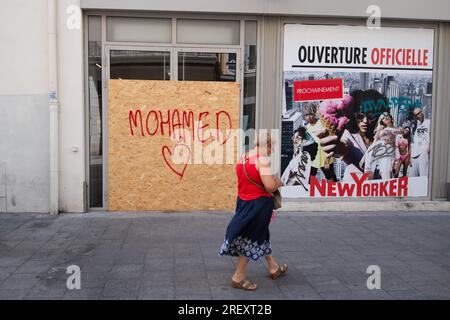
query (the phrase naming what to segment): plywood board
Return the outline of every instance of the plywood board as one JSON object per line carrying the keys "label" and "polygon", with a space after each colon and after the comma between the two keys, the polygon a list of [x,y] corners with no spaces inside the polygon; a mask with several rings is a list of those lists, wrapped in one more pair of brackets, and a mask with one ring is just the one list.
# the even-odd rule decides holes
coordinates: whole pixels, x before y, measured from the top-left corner
{"label": "plywood board", "polygon": [[237,184],[235,173],[235,164],[238,142],[227,129],[239,129],[240,92],[238,83],[213,82],[110,80],[109,86],[108,133],[108,159],[109,211],[182,211],[205,210],[228,210],[234,208],[236,202]]}

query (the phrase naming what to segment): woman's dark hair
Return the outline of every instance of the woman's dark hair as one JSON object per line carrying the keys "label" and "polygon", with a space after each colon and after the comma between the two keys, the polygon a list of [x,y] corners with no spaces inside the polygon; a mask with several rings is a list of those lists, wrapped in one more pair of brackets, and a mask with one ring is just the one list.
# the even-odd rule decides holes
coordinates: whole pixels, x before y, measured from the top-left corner
{"label": "woman's dark hair", "polygon": [[388,99],[383,95],[375,90],[372,89],[368,90],[356,90],[350,93],[354,100],[354,107],[355,112],[353,116],[349,118],[348,129],[351,133],[358,133],[358,128],[356,120],[356,116],[358,113],[363,114],[371,121],[368,129],[369,138],[373,139],[375,127],[376,127],[378,118],[383,112],[389,112],[389,108]]}
{"label": "woman's dark hair", "polygon": [[302,126],[299,127],[299,128],[294,131],[294,136],[297,132],[302,138],[303,139],[305,139],[306,135],[306,127]]}
{"label": "woman's dark hair", "polygon": [[[311,160],[312,161],[314,161],[316,157],[318,149],[318,145],[314,140],[314,143],[310,143],[303,145],[302,150],[305,151],[310,154]],[[294,136],[296,133],[302,137],[302,144],[304,144],[305,140],[309,140],[313,139],[307,131],[306,127],[302,126],[299,127],[299,128],[294,131]]]}
{"label": "woman's dark hair", "polygon": [[[410,144],[412,139],[411,134],[412,132],[411,127],[410,127],[406,125],[406,126],[403,127],[403,129],[407,129],[409,130],[409,134],[407,138],[407,139]],[[404,136],[402,132],[403,138]]]}

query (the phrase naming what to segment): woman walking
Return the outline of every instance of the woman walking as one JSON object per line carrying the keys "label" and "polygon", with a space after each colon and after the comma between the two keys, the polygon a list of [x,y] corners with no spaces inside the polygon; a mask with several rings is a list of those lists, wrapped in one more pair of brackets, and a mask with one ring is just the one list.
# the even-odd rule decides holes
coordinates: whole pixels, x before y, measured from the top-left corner
{"label": "woman walking", "polygon": [[238,182],[238,195],[236,211],[227,228],[224,242],[218,254],[238,257],[237,266],[231,280],[231,286],[234,288],[253,291],[257,289],[257,284],[247,280],[246,268],[250,260],[255,261],[264,256],[269,266],[269,274],[272,279],[276,279],[287,271],[287,265],[280,266],[272,256],[269,227],[274,207],[272,192],[276,191],[281,185],[281,181],[272,174],[271,165],[269,157],[272,152],[272,139],[270,133],[265,132],[257,136],[255,147],[242,157],[236,167]]}

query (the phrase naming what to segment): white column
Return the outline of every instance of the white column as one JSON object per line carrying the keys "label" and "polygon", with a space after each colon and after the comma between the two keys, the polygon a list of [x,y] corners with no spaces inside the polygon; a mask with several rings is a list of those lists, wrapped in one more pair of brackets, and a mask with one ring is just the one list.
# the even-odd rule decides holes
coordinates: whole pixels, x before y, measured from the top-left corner
{"label": "white column", "polygon": [[59,111],[58,88],[58,72],[57,49],[57,38],[56,15],[56,0],[48,0],[48,26],[49,60],[49,106],[50,146],[49,150],[50,166],[50,214],[59,214]]}

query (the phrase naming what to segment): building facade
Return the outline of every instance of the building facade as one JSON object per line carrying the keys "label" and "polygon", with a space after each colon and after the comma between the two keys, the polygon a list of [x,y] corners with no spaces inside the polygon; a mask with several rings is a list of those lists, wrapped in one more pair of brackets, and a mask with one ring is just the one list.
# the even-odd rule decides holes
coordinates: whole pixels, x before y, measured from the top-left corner
{"label": "building facade", "polygon": [[[426,179],[420,180],[427,188],[410,197],[405,194],[386,199],[394,202],[417,201],[446,201],[450,175],[450,3],[445,0],[430,1],[425,5],[419,1],[395,1],[379,0],[377,6],[381,11],[381,31],[369,30],[372,1],[347,0],[345,5],[332,1],[278,1],[262,0],[217,2],[213,1],[77,0],[13,0],[0,3],[2,73],[0,91],[0,212],[84,212],[110,209],[108,123],[109,80],[203,81],[240,83],[239,128],[244,129],[280,129],[280,169],[284,172],[293,159],[292,135],[304,122],[302,111],[304,102],[294,96],[297,81],[327,80],[338,77],[343,79],[343,96],[357,90],[376,90],[390,101],[402,98],[418,101],[432,128],[429,132],[429,168]],[[309,36],[315,42],[325,26],[333,39],[350,31],[354,47],[363,46],[356,33],[382,32],[384,28],[394,31],[382,35],[383,47],[395,46],[397,41],[404,41],[401,34],[411,32],[410,47],[423,51],[419,31],[426,31],[424,48],[428,51],[429,68],[403,70],[399,67],[372,72],[358,64],[353,73],[343,71],[345,61],[332,69],[330,63],[312,68],[305,64],[294,70],[295,63],[285,66],[290,54],[286,49],[295,43],[306,43],[307,36],[302,34],[305,26],[312,30]],[[389,109],[396,127],[409,121],[416,127],[411,108],[406,114],[402,103],[393,103]],[[338,177],[344,177],[348,163],[336,161],[333,166]],[[299,202],[293,190],[285,193],[286,201]],[[240,152],[251,145],[251,138],[241,139]],[[338,201],[365,201],[373,198],[344,198]],[[314,199],[305,194],[308,202],[327,202],[331,199]],[[320,181],[324,176],[320,170],[316,177]],[[290,34],[287,25],[297,30]],[[302,59],[296,50],[294,58]]]}

